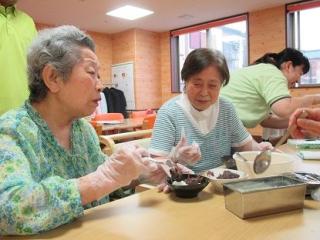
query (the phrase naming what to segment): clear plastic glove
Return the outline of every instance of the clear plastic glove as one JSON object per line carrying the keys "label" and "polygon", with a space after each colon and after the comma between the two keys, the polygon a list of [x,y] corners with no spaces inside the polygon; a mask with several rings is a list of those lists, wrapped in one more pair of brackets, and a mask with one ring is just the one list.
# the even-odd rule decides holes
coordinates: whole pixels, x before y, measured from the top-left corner
{"label": "clear plastic glove", "polygon": [[109,160],[105,161],[103,164],[98,167],[97,171],[104,175],[107,178],[111,180],[121,186],[127,185],[134,179],[138,178],[142,174],[147,174],[157,168],[156,164],[149,161],[143,160],[140,149],[136,148],[137,149],[130,149],[121,149],[112,155],[110,156]]}
{"label": "clear plastic glove", "polygon": [[[161,181],[163,182],[159,184],[157,188],[158,188],[158,192],[162,192],[167,193],[171,191],[170,187],[167,183],[166,181],[166,177]],[[194,172],[190,169],[181,164],[177,163],[177,166],[182,173],[190,174],[194,174]]]}
{"label": "clear plastic glove", "polygon": [[[105,162],[98,167],[96,171],[85,176],[79,179],[80,191],[83,198],[82,201],[86,203],[91,201],[96,200],[117,189],[123,186],[128,185],[133,179],[137,179],[141,174],[147,175],[158,169],[158,165],[142,158],[145,154],[147,152],[143,149],[133,145],[125,145],[115,153],[110,156]],[[85,187],[85,192],[81,191],[83,184]]]}
{"label": "clear plastic glove", "polygon": [[142,176],[142,179],[148,182],[148,183],[157,184],[158,184],[164,181],[167,177],[167,175],[164,169],[163,168],[164,165],[160,164],[158,164],[157,169],[156,169],[148,174]]}
{"label": "clear plastic glove", "polygon": [[272,150],[273,148],[272,144],[269,142],[264,142],[258,143],[254,141],[252,143],[252,149],[250,150],[257,151]]}
{"label": "clear plastic glove", "polygon": [[190,145],[188,145],[187,141],[185,136],[182,136],[180,140],[174,149],[173,148],[171,159],[172,157],[173,161],[178,162],[184,164],[192,165],[194,164],[201,159],[201,152],[199,146],[196,142],[194,142]]}

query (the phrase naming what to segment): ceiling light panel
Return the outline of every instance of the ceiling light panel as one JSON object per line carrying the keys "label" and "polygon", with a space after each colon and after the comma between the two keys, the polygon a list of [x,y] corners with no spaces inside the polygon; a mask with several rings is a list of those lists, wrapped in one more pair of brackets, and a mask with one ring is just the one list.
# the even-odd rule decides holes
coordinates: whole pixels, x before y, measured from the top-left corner
{"label": "ceiling light panel", "polygon": [[108,12],[107,11],[106,15],[125,19],[129,20],[133,20],[144,17],[148,15],[153,14],[153,12],[148,10],[132,6],[128,5],[125,6]]}

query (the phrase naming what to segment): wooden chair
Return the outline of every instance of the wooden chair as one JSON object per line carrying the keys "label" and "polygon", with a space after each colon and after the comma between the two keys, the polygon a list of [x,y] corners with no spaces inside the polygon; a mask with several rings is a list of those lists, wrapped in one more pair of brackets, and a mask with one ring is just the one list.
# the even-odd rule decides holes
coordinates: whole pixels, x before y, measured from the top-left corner
{"label": "wooden chair", "polygon": [[[129,142],[132,143],[137,144],[143,147],[148,148],[150,141],[152,133],[152,129],[148,129],[146,130],[142,130],[130,132],[121,133],[109,135],[100,135],[99,138],[100,142],[103,146],[102,151],[106,154],[110,156],[116,149],[120,147],[124,144]],[[116,143],[120,141],[122,142],[118,143]]]}

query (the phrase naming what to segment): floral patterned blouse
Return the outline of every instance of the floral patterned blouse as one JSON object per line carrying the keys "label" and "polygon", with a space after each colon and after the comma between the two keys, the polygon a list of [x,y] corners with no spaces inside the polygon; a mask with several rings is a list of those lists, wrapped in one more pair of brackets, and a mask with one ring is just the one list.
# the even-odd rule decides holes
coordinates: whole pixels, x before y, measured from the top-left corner
{"label": "floral patterned blouse", "polygon": [[21,235],[32,234],[48,230],[69,222],[83,214],[84,209],[99,205],[108,201],[108,196],[85,206],[81,204],[80,192],[77,187],[76,179],[96,170],[97,166],[105,160],[105,156],[100,149],[98,139],[93,128],[83,119],[74,121],[72,127],[71,150],[66,150],[60,146],[45,122],[27,100],[20,109],[10,111],[0,117],[0,235],[15,234]]}

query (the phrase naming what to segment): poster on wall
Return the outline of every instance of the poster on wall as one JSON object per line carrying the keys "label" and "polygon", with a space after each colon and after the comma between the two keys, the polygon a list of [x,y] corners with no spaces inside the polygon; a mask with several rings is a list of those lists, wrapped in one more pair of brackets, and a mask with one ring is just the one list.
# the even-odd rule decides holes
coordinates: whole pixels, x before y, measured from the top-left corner
{"label": "poster on wall", "polygon": [[118,89],[124,92],[124,94],[126,98],[127,106],[127,110],[131,110],[135,109],[135,101],[134,86],[133,67],[133,63],[131,62],[125,62],[127,63],[115,64],[117,65],[112,65],[112,85],[114,86]]}

